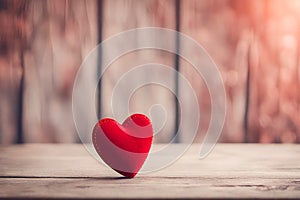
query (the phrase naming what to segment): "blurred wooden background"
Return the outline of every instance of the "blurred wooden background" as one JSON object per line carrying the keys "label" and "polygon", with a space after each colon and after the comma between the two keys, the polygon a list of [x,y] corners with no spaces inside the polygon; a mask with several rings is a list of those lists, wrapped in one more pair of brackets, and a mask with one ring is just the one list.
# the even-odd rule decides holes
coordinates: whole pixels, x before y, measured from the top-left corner
{"label": "blurred wooden background", "polygon": [[[76,1],[62,0],[44,1],[32,0],[14,1],[0,0],[0,143],[5,144],[19,142],[79,142],[72,116],[71,100],[73,83],[77,70],[85,57],[98,43],[99,39],[103,40],[122,31],[133,28],[155,26],[176,29],[176,13],[180,21],[180,31],[192,37],[205,47],[220,69],[225,83],[227,95],[227,114],[226,121],[220,141],[231,142],[300,143],[300,137],[300,13],[300,0],[244,0],[180,1],[180,13],[176,12],[174,0],[146,0],[88,1],[80,0]],[[126,55],[114,63],[106,73],[102,83],[102,103],[103,117],[110,114],[110,102],[106,97],[110,95],[112,88],[120,76],[132,67],[132,59],[136,63],[157,62],[174,67],[174,55],[163,52],[144,51]],[[139,112],[144,111],[146,105],[158,102],[165,105],[170,117],[164,129],[164,133],[156,138],[157,143],[168,141],[174,129],[174,104],[172,94],[156,85],[144,88],[138,93],[131,110]],[[210,98],[206,87],[201,78],[184,60],[180,60],[180,72],[190,80],[200,100],[201,118],[198,141],[206,131],[210,118]],[[138,99],[147,97],[148,101],[143,105],[138,104]]]}

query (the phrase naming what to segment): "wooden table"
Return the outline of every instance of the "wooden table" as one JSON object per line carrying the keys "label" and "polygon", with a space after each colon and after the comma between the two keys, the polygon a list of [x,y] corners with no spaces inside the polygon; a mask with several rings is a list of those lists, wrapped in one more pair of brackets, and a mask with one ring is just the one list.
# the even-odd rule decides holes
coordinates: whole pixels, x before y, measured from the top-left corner
{"label": "wooden table", "polygon": [[300,145],[278,144],[267,145],[257,144],[218,144],[211,154],[203,160],[198,159],[200,145],[194,145],[174,164],[169,167],[154,173],[138,175],[135,179],[124,179],[110,169],[100,164],[79,144],[27,144],[4,147],[0,147],[0,198],[61,198],[68,199],[77,198],[81,199],[98,198],[123,198],[138,199],[143,198],[147,199],[156,198],[197,198],[202,199],[231,198],[261,198],[265,199],[282,198],[300,198]]}

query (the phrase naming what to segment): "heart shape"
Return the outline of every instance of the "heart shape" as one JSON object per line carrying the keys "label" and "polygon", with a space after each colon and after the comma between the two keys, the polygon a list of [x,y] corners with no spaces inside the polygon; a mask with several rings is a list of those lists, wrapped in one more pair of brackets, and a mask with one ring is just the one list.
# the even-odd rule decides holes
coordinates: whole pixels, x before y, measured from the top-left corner
{"label": "heart shape", "polygon": [[133,114],[124,121],[122,125],[113,119],[107,118],[102,119],[98,121],[93,130],[92,138],[93,144],[98,154],[106,164],[119,173],[126,177],[133,178],[138,172],[141,168],[147,157],[152,143],[153,136],[153,132],[152,125],[150,119],[146,116],[142,114]]}

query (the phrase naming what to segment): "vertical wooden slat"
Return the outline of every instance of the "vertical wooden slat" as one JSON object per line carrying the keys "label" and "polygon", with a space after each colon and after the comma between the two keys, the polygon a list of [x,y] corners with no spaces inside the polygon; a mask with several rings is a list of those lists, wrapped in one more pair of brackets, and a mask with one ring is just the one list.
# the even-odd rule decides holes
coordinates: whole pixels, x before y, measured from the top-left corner
{"label": "vertical wooden slat", "polygon": [[[297,54],[295,55],[297,56],[296,65],[296,70],[297,76],[296,74],[297,86],[297,91],[300,91],[300,30],[298,33]],[[296,96],[298,104],[297,105],[298,121],[299,122],[300,122],[300,92],[298,92],[297,97]],[[298,128],[297,132],[296,137],[296,143],[300,143],[300,131]],[[298,127],[299,129],[299,123],[298,124],[297,128]]]}
{"label": "vertical wooden slat", "polygon": [[[102,30],[103,6],[103,2],[102,0],[98,0],[97,4],[98,20],[97,19],[98,25],[98,44],[102,42]],[[102,96],[101,98],[102,92],[101,93],[102,82],[101,84],[102,80],[101,78],[98,83],[98,107],[97,109],[98,119],[100,119],[102,114],[101,108],[102,102],[101,104]],[[97,77],[99,77],[101,75],[102,69],[102,52],[100,48],[98,55],[98,73]]]}
{"label": "vertical wooden slat", "polygon": [[249,115],[250,97],[250,78],[251,72],[250,74],[251,66],[251,44],[249,44],[247,58],[247,75],[246,79],[245,96],[245,105],[244,122],[244,142],[247,143],[249,142],[248,137],[248,129],[249,131],[248,124]]}
{"label": "vertical wooden slat", "polygon": [[24,59],[24,51],[22,48],[20,54],[20,59],[21,75],[19,93],[18,98],[17,111],[16,116],[17,114],[17,121],[16,119],[17,125],[17,132],[16,143],[20,144],[24,142],[23,133],[23,108],[24,90],[24,76],[25,72]]}
{"label": "vertical wooden slat", "polygon": [[[24,23],[18,36],[21,38],[21,43],[19,49],[16,50],[19,51],[20,61],[21,74],[20,79],[20,85],[17,98],[17,103],[16,124],[17,128],[16,139],[16,143],[20,144],[24,142],[23,131],[23,116],[24,92],[24,88],[25,80],[24,82],[25,74],[25,69],[24,54],[28,47],[28,46],[25,35],[26,35],[25,31],[25,25]],[[25,23],[26,23],[26,17],[28,13],[28,6],[30,2],[30,1],[26,0],[22,2],[17,2],[19,3],[14,5],[14,6],[18,6],[15,11],[17,15],[24,19]]]}
{"label": "vertical wooden slat", "polygon": [[[175,76],[175,92],[176,96],[174,97],[175,103],[175,119],[174,126],[175,142],[179,142],[179,122],[179,103],[177,98],[179,94],[178,74],[178,73],[176,73]],[[176,31],[179,32],[180,30],[180,0],[175,0],[175,21]],[[178,32],[176,35],[176,45],[175,64],[175,68],[177,72],[181,71],[180,70],[179,61],[180,43],[179,34]]]}

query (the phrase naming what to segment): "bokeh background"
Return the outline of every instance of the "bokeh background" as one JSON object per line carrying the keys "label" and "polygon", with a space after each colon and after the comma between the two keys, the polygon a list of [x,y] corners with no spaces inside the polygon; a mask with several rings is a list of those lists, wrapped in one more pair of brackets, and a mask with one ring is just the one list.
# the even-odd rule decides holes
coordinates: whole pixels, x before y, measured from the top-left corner
{"label": "bokeh background", "polygon": [[[225,84],[227,96],[227,114],[224,128],[220,142],[300,143],[300,0],[213,0],[207,1],[185,0],[119,0],[115,1],[53,0],[49,1],[27,0],[16,1],[0,0],[0,144],[31,142],[79,142],[72,116],[72,89],[76,73],[85,57],[101,41],[122,31],[134,28],[151,26],[177,29],[193,38],[206,49],[218,66]],[[175,68],[174,55],[165,52],[146,50],[128,54],[117,60],[104,75],[101,86],[101,116],[111,116],[109,96],[114,85],[120,76],[137,64],[156,62]],[[156,103],[163,104],[168,112],[168,120],[162,132],[155,138],[155,142],[167,142],[172,138],[175,128],[175,105],[173,95],[168,91],[157,86],[146,86],[134,94],[130,106],[130,112],[146,112],[149,106]],[[201,116],[200,126],[196,140],[199,142],[206,131],[210,120],[210,96],[202,79],[185,60],[179,59],[180,72],[190,81],[200,100]],[[182,133],[182,141],[188,133]]]}

